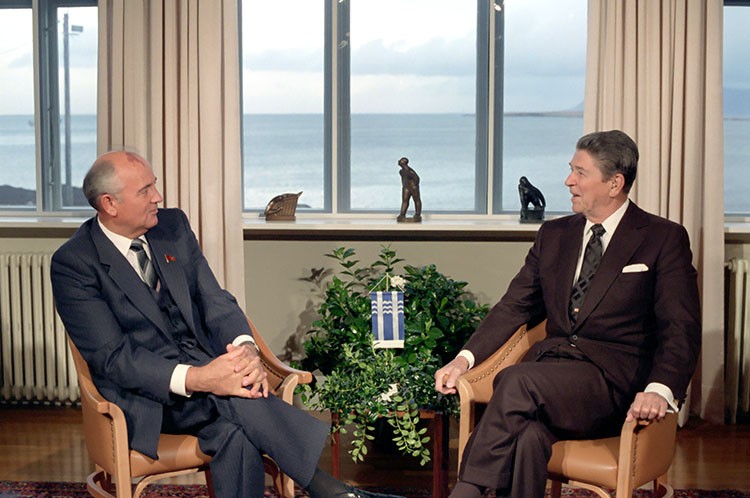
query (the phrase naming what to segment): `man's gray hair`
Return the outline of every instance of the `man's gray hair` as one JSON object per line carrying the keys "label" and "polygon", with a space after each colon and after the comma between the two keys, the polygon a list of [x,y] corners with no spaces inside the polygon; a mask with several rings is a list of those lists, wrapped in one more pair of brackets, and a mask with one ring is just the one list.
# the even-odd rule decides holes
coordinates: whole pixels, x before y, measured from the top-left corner
{"label": "man's gray hair", "polygon": [[83,193],[90,205],[99,212],[100,208],[100,199],[102,195],[107,194],[115,196],[122,190],[123,186],[116,173],[117,173],[114,162],[110,159],[113,152],[121,152],[125,153],[129,161],[137,162],[146,165],[150,167],[149,163],[141,156],[135,152],[124,150],[112,150],[98,157],[94,162],[85,176],[83,183]]}
{"label": "man's gray hair", "polygon": [[625,181],[623,189],[628,194],[636,178],[639,154],[637,145],[627,134],[619,130],[610,130],[590,133],[580,138],[575,149],[587,151],[596,161],[605,179],[609,179],[617,173],[621,173]]}

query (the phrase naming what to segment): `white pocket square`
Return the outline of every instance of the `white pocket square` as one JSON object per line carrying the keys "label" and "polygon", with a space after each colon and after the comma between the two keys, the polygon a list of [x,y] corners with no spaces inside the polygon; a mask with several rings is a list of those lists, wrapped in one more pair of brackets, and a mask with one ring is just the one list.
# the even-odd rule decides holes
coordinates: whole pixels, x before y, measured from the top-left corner
{"label": "white pocket square", "polygon": [[642,263],[637,263],[639,264],[633,264],[623,267],[622,272],[623,273],[628,273],[645,272],[649,270],[648,266]]}

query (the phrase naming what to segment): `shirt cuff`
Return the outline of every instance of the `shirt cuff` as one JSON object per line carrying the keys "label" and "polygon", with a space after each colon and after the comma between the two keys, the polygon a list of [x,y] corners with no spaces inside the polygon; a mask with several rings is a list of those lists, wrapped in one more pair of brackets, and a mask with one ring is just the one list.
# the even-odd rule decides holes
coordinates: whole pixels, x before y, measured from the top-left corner
{"label": "shirt cuff", "polygon": [[190,397],[193,393],[188,393],[186,387],[186,380],[187,372],[191,365],[182,364],[178,364],[173,371],[170,381],[170,390],[172,393],[186,397]]}
{"label": "shirt cuff", "polygon": [[457,355],[457,357],[462,357],[466,359],[468,363],[468,367],[469,369],[473,368],[475,362],[475,358],[473,354],[468,350],[461,350]]}
{"label": "shirt cuff", "polygon": [[258,353],[259,349],[254,339],[251,335],[244,334],[237,337],[232,343],[236,348],[243,344],[250,342]]}
{"label": "shirt cuff", "polygon": [[655,382],[650,382],[646,387],[643,392],[650,393],[656,393],[660,395],[667,400],[667,402],[670,408],[667,412],[674,413],[680,412],[674,399],[673,393],[669,387],[663,384]]}

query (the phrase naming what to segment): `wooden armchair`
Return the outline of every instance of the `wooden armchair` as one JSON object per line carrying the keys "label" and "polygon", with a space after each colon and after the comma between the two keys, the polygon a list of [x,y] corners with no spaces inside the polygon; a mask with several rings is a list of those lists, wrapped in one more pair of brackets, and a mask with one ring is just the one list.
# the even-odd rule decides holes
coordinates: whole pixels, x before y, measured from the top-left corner
{"label": "wooden armchair", "polygon": [[[616,491],[616,498],[632,498],[633,490],[652,480],[654,487],[654,495],[662,497],[673,497],[673,491],[667,480],[667,473],[674,455],[677,423],[677,414],[669,414],[660,422],[633,421],[624,423],[619,437],[590,440],[571,440],[559,441],[553,445],[548,468],[549,478],[552,482],[552,497],[560,498],[563,483],[593,491],[602,498],[611,498],[608,488]],[[460,377],[457,386],[460,398],[459,441],[459,469],[463,452],[476,421],[478,405],[487,404],[492,394],[494,377],[501,370],[520,361],[531,346],[546,337],[545,321],[531,329],[520,327],[503,346],[489,358]]]}
{"label": "wooden armchair", "polygon": [[[103,398],[93,383],[89,367],[72,341],[67,337],[75,364],[80,388],[84,430],[87,449],[96,469],[87,478],[87,488],[90,494],[99,498],[138,498],[148,484],[161,479],[205,471],[210,498],[215,498],[208,464],[211,458],[200,450],[197,438],[189,435],[161,434],[158,446],[159,460],[154,460],[128,447],[127,427],[123,412],[119,407]],[[281,399],[291,404],[296,384],[312,382],[312,373],[292,369],[280,361],[270,350],[250,320],[248,319],[264,365],[268,374],[269,387]],[[282,498],[294,498],[294,482],[282,473],[270,457],[264,456],[265,471],[273,478],[274,485]]]}

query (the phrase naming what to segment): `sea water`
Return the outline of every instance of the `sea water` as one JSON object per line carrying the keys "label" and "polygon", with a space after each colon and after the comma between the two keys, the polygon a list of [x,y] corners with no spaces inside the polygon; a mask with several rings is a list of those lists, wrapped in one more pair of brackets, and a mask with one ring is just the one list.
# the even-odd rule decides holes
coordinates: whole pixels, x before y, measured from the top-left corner
{"label": "sea water", "polygon": [[[351,119],[351,137],[350,157],[343,157],[350,165],[350,205],[353,210],[399,210],[401,190],[398,160],[406,156],[421,178],[420,189],[425,212],[470,212],[475,209],[476,187],[476,118],[469,114],[354,114]],[[243,116],[243,193],[245,209],[262,209],[274,195],[301,191],[300,208],[322,209],[324,204],[324,123],[322,114],[253,114]],[[501,178],[494,178],[496,184],[502,184],[501,206],[504,211],[517,211],[520,205],[517,188],[519,177],[525,176],[544,193],[548,211],[568,212],[570,208],[569,194],[564,185],[576,142],[584,129],[581,115],[505,115],[503,125]],[[35,138],[33,115],[0,116],[0,184],[32,190],[36,189]],[[750,212],[750,173],[750,120],[726,119],[725,124],[725,212]],[[69,170],[73,186],[79,186],[96,153],[96,118],[92,115],[71,116],[71,158]]]}

